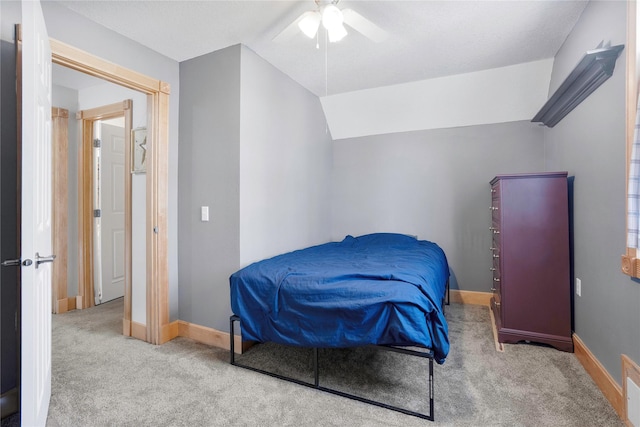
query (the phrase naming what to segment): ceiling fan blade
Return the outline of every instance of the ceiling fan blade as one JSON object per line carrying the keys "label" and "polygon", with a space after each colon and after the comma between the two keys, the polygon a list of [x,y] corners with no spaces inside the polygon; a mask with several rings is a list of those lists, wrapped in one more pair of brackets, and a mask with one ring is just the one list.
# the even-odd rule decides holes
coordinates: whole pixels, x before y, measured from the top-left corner
{"label": "ceiling fan blade", "polygon": [[285,42],[291,39],[296,35],[300,33],[301,31],[298,25],[301,20],[306,16],[307,12],[305,12],[297,18],[272,39],[275,42]]}
{"label": "ceiling fan blade", "polygon": [[344,23],[373,41],[379,43],[385,40],[388,36],[387,32],[352,9],[343,9],[342,11],[344,18]]}

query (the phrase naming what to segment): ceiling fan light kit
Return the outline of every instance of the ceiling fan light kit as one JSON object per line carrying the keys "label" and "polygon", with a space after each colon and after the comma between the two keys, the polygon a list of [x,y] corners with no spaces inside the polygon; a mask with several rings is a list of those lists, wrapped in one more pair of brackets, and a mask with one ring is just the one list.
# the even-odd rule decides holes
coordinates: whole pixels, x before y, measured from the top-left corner
{"label": "ceiling fan light kit", "polygon": [[322,11],[322,24],[327,31],[330,42],[336,42],[341,40],[348,34],[343,24],[344,18],[342,11],[338,7],[333,4],[327,4]]}
{"label": "ceiling fan light kit", "polygon": [[336,27],[341,26],[344,21],[343,13],[333,4],[329,4],[323,7],[322,14],[322,22],[324,27],[328,30],[332,29]]}
{"label": "ceiling fan light kit", "polygon": [[304,13],[298,24],[298,26],[305,35],[310,38],[314,38],[316,35],[320,24],[322,19],[319,11],[309,11]]}
{"label": "ceiling fan light kit", "polygon": [[375,42],[383,42],[387,37],[387,33],[379,27],[358,13],[351,9],[341,9],[337,6],[340,0],[325,1],[327,0],[314,0],[318,9],[305,12],[274,38],[274,41],[284,41],[290,38],[299,30],[308,37],[312,39],[316,37],[320,27],[320,23],[326,29],[329,42],[338,42],[348,35],[345,24],[352,28],[361,34]]}
{"label": "ceiling fan light kit", "polygon": [[344,18],[342,11],[332,3],[320,7],[319,10],[305,12],[299,20],[298,25],[299,29],[309,38],[314,38],[317,34],[321,22],[327,31],[330,42],[336,42],[341,40],[348,34],[343,24]]}
{"label": "ceiling fan light kit", "polygon": [[343,25],[340,25],[327,30],[328,34],[329,42],[337,42],[341,40],[348,34],[346,30]]}

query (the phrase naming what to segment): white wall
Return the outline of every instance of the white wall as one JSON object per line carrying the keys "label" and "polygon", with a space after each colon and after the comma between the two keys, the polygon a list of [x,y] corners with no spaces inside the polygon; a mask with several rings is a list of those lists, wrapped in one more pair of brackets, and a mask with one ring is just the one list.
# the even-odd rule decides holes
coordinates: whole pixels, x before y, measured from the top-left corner
{"label": "white wall", "polygon": [[411,131],[530,120],[546,101],[553,59],[546,59],[528,63],[470,73],[438,78],[323,97],[321,101],[334,140],[354,137]]}
{"label": "white wall", "polygon": [[[132,174],[132,189],[131,193],[132,205],[132,321],[146,325],[146,203],[146,174]],[[79,90],[78,95],[79,110],[86,110],[124,101],[128,99],[132,99],[132,129],[147,126],[147,98],[145,94],[110,83],[106,83]]]}
{"label": "white wall", "polygon": [[240,200],[240,265],[244,266],[252,262],[282,253],[328,241],[330,232],[330,209],[331,140],[326,127],[319,99],[271,65],[248,48],[243,45],[241,63]]}

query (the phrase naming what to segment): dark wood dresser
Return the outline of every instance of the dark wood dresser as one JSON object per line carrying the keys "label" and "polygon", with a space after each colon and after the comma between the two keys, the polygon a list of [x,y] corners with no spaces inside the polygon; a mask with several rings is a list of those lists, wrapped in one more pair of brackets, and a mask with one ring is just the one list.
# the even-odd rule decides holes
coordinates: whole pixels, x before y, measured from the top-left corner
{"label": "dark wood dresser", "polygon": [[567,172],[506,175],[496,176],[491,182],[492,242],[491,251],[493,259],[493,281],[491,306],[495,319],[499,343],[515,343],[519,341],[528,341],[548,344],[560,350],[573,352],[573,345],[571,331],[571,300]]}

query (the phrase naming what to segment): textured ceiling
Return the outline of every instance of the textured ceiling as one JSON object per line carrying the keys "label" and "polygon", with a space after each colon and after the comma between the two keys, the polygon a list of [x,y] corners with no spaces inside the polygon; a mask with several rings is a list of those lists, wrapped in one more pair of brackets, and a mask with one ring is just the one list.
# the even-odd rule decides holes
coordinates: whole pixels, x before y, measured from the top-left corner
{"label": "textured ceiling", "polygon": [[59,3],[94,21],[177,61],[182,61],[239,43],[244,44],[276,67],[319,96],[475,71],[554,57],[586,5],[586,1],[526,1],[373,1],[341,0],[338,7],[353,9],[389,33],[387,40],[376,44],[348,28],[350,34],[338,43],[324,44],[324,32],[319,36],[320,48],[316,49],[316,42],[301,34],[285,42],[277,43],[271,40],[302,13],[315,8],[313,1],[73,1],[60,0]]}

